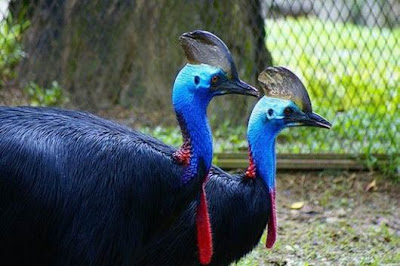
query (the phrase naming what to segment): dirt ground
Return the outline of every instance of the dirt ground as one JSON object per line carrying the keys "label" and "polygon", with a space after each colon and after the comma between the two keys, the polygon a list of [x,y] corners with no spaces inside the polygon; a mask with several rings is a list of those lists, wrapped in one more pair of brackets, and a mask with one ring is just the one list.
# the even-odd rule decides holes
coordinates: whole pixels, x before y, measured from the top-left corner
{"label": "dirt ground", "polygon": [[387,181],[377,173],[366,173],[320,172],[308,173],[300,172],[298,173],[277,173],[277,195],[278,239],[273,249],[268,250],[264,247],[265,241],[265,235],[257,248],[245,258],[236,265],[400,265],[400,185]]}

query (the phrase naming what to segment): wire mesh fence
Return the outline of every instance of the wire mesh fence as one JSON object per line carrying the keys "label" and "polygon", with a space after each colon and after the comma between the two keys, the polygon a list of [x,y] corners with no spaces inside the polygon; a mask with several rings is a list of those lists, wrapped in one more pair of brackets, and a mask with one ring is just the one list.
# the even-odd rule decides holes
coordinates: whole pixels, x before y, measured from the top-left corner
{"label": "wire mesh fence", "polygon": [[[103,0],[83,1],[61,0],[0,0],[0,104],[58,105],[91,110],[107,109],[117,105],[130,110],[132,124],[155,125],[161,123],[167,127],[175,124],[170,102],[171,85],[178,70],[185,62],[178,40],[180,33],[196,29],[204,29],[214,32],[224,40],[232,51],[241,78],[256,85],[257,73],[270,64],[288,67],[301,77],[309,91],[314,110],[334,123],[331,131],[296,129],[283,132],[278,141],[278,152],[287,153],[395,154],[400,151],[400,10],[400,1],[364,0],[339,1],[329,0],[270,0],[232,1],[228,4],[222,1],[165,1]],[[233,97],[216,100],[211,107],[210,117],[216,130],[216,143],[223,149],[246,149],[245,124],[255,100]]]}

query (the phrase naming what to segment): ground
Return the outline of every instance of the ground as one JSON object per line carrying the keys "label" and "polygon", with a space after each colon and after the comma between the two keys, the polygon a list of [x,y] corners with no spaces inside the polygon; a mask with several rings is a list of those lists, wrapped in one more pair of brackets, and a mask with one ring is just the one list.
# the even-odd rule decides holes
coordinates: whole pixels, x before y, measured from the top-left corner
{"label": "ground", "polygon": [[278,239],[274,247],[268,251],[265,247],[265,233],[261,242],[253,252],[240,261],[237,265],[363,265],[400,265],[400,213],[398,209],[400,205],[400,185],[387,181],[377,173],[345,173],[341,172],[309,173],[301,172],[297,173],[277,173],[277,193]]}

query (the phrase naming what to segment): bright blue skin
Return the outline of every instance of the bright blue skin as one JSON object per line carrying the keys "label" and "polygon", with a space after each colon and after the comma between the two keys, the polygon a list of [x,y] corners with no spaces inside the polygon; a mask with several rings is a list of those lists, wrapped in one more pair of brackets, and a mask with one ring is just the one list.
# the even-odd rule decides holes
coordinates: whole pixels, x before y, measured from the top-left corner
{"label": "bright blue skin", "polygon": [[293,102],[289,100],[266,97],[262,97],[255,106],[251,114],[248,125],[248,140],[253,159],[257,169],[258,174],[260,175],[268,189],[271,190],[275,189],[276,156],[275,149],[275,140],[280,131],[287,127],[295,126],[284,122],[284,110],[287,106],[293,108],[293,110],[301,112],[298,106]]}
{"label": "bright blue skin", "polygon": [[221,69],[203,64],[197,65],[187,64],[179,73],[176,78],[173,88],[172,99],[174,109],[178,117],[183,118],[183,124],[180,124],[182,131],[187,131],[192,147],[192,155],[190,161],[189,172],[189,176],[183,177],[184,184],[195,176],[199,159],[203,160],[207,169],[211,168],[213,149],[212,136],[206,111],[210,100],[218,94],[210,89],[211,80],[213,76],[218,75],[222,77],[226,75]]}

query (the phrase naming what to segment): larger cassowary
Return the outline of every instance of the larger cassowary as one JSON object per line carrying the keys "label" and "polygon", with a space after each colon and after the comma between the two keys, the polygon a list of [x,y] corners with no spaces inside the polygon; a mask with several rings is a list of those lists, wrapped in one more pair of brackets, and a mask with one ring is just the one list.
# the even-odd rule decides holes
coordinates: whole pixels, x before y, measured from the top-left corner
{"label": "larger cassowary", "polygon": [[[167,228],[198,195],[211,165],[212,151],[212,138],[206,114],[206,109],[211,99],[217,95],[233,93],[257,96],[257,92],[254,88],[239,80],[229,51],[223,42],[213,34],[201,30],[181,35],[180,40],[189,62],[177,75],[173,88],[173,104],[183,135],[184,143],[178,151],[155,139],[88,113],[50,108],[16,107],[0,107],[0,265],[131,265],[145,244],[158,232]],[[207,242],[207,213],[199,213],[202,222],[198,227],[205,230],[203,242]],[[205,212],[207,206],[199,204]],[[207,260],[208,252],[203,259]]]}
{"label": "larger cassowary", "polygon": [[[262,233],[268,224],[266,245],[269,249],[275,242],[277,234],[275,195],[275,170],[276,166],[275,145],[275,139],[279,132],[286,127],[307,126],[330,128],[330,123],[312,111],[311,103],[306,90],[300,80],[289,69],[278,67],[269,67],[259,75],[259,80],[267,94],[255,106],[250,117],[248,128],[249,156],[250,164],[246,172],[240,175],[231,175],[216,167],[212,167],[206,189],[214,242],[214,255],[210,265],[227,265],[238,260],[249,252],[259,243]],[[198,265],[196,243],[194,236],[196,221],[195,217],[196,203],[192,203],[176,224],[168,231],[158,235],[147,248],[141,259],[135,264],[142,265]]]}

